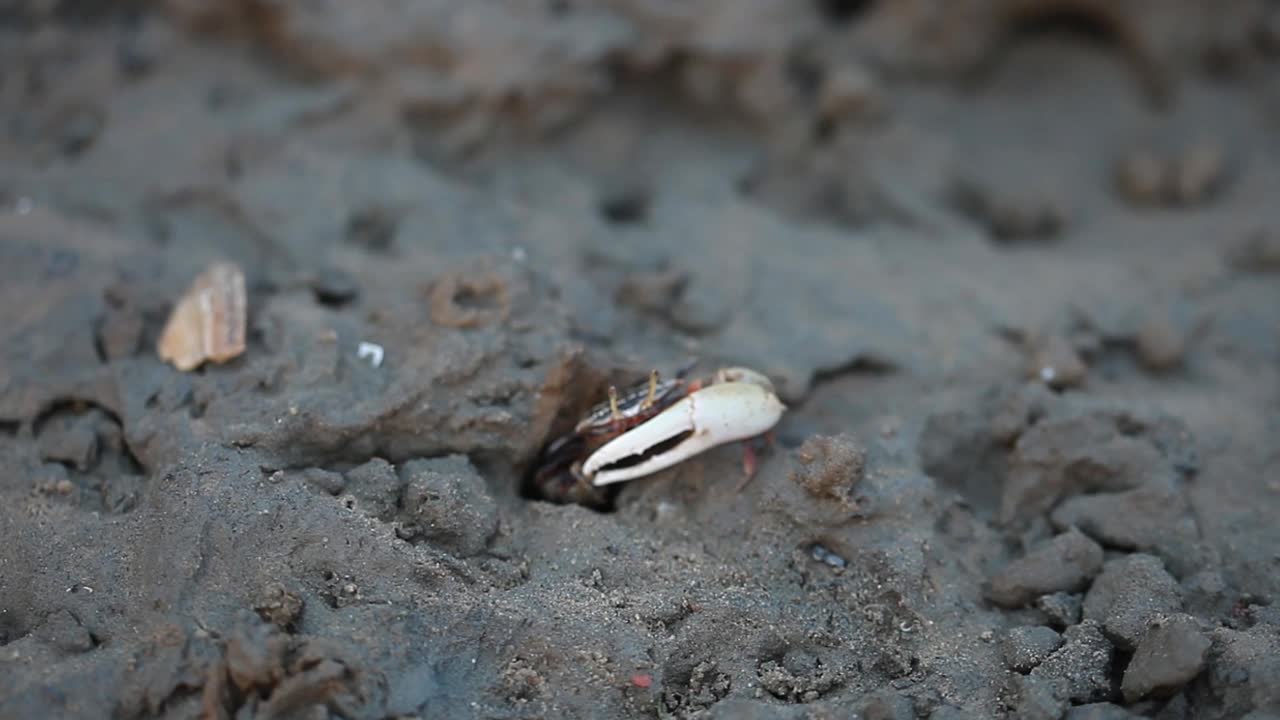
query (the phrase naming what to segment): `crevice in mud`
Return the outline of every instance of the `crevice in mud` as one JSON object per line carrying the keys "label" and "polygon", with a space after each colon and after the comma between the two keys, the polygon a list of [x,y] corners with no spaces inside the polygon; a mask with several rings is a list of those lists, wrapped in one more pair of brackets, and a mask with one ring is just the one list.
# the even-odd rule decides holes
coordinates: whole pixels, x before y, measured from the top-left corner
{"label": "crevice in mud", "polygon": [[847,376],[884,376],[896,373],[899,369],[897,365],[890,360],[871,354],[860,354],[848,363],[830,368],[820,368],[814,372],[811,386],[815,388],[823,384],[835,381]]}
{"label": "crevice in mud", "polygon": [[95,355],[99,363],[104,365],[109,364],[110,360],[106,348],[104,333],[105,317],[97,317],[93,323],[93,339],[92,339]]}
{"label": "crevice in mud", "polygon": [[9,437],[16,437],[22,425],[21,421],[12,419],[0,419],[0,436]]}
{"label": "crevice in mud", "polygon": [[873,9],[875,5],[875,0],[816,0],[815,5],[821,16],[833,25],[841,26],[849,24]]}
{"label": "crevice in mud", "polygon": [[632,189],[609,194],[599,200],[599,210],[601,217],[609,223],[615,225],[632,225],[644,223],[647,219],[651,202],[650,193],[642,189]]}
{"label": "crevice in mud", "polygon": [[375,254],[385,254],[391,252],[394,246],[400,220],[400,212],[384,207],[370,207],[352,213],[347,221],[344,236],[345,243]]}
{"label": "crevice in mud", "polygon": [[94,401],[80,398],[66,397],[50,402],[32,420],[33,435],[42,458],[50,467],[60,469],[48,487],[53,495],[68,496],[79,507],[114,514],[125,514],[137,506],[147,472],[146,468],[129,446],[121,419],[114,411]]}
{"label": "crevice in mud", "polygon": [[539,501],[557,504],[577,504],[594,511],[608,514],[617,511],[616,500],[622,489],[621,483],[596,488],[589,483],[576,477],[567,464],[543,473],[547,459],[541,454],[538,459],[531,463],[520,476],[522,480],[518,490],[519,497],[527,501]]}
{"label": "crevice in mud", "polygon": [[809,399],[818,395],[827,385],[844,379],[856,377],[887,377],[900,371],[899,365],[888,359],[871,353],[863,353],[856,356],[848,362],[835,366],[817,369],[813,372],[807,393],[793,407],[802,407]]}
{"label": "crevice in mud", "polygon": [[1136,652],[1122,649],[1114,646],[1113,654],[1110,668],[1111,702],[1124,703],[1123,695],[1121,691],[1124,675],[1135,653]]}

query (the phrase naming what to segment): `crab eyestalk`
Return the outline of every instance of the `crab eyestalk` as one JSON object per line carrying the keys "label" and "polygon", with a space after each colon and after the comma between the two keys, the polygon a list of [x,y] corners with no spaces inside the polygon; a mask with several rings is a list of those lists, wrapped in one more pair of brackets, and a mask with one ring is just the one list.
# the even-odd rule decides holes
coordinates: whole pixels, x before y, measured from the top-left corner
{"label": "crab eyestalk", "polygon": [[581,474],[594,485],[599,486],[634,479],[666,469],[716,446],[764,435],[779,421],[786,408],[776,395],[769,380],[759,373],[743,368],[726,368],[716,373],[710,385],[696,389],[651,418],[610,440],[589,456],[582,464]]}

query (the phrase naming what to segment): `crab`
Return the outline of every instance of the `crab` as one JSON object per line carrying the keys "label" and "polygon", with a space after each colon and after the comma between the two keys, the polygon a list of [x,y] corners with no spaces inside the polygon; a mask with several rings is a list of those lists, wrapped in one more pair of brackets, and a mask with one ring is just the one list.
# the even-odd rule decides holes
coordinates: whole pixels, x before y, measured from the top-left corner
{"label": "crab", "polygon": [[[717,370],[711,377],[687,382],[680,378],[662,382],[654,371],[646,383],[638,384],[621,393],[611,386],[608,401],[594,407],[569,433],[548,445],[536,477],[541,485],[558,480],[597,488],[641,477],[666,469],[719,445],[766,436],[786,411],[767,376],[748,368],[730,367]],[[744,445],[744,483],[755,474],[756,460],[750,443]]]}
{"label": "crab", "polygon": [[[709,380],[690,383],[688,393],[645,421],[618,435],[590,454],[581,465],[580,475],[596,487],[638,478],[666,469],[719,445],[765,436],[780,419],[786,408],[776,395],[771,381],[761,373],[747,368],[732,367],[719,369]],[[748,443],[744,448],[744,472],[748,479],[754,475],[756,462],[751,447]]]}

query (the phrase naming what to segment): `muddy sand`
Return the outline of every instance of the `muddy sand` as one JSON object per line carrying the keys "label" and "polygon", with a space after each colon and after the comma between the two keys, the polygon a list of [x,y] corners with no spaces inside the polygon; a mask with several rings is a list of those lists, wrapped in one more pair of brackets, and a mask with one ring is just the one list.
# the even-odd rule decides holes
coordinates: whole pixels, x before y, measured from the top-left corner
{"label": "muddy sand", "polygon": [[[0,718],[1093,718],[1277,718],[1280,711],[1280,7],[1273,2],[1014,0],[824,2],[591,0],[484,2],[169,1],[122,2],[9,2],[0,18]],[[738,446],[727,446],[596,497],[530,484],[542,448],[617,385],[694,361],[697,375],[731,363],[766,372],[789,407],[745,488]],[[155,353],[167,317],[194,277],[219,260],[242,267],[249,299],[244,353],[183,373]]]}

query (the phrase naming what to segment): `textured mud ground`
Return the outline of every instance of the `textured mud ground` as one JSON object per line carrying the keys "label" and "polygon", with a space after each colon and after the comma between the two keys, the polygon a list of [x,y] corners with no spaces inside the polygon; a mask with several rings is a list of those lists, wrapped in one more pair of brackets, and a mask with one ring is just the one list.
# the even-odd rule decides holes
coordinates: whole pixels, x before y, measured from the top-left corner
{"label": "textured mud ground", "polygon": [[[1270,2],[696,2],[170,2],[156,4],[10,3],[0,14],[0,701],[2,718],[541,718],[1263,718],[1280,711],[1280,51],[1280,9]],[[609,512],[533,500],[521,485],[540,446],[616,383],[693,359],[750,365],[773,376],[791,408],[757,477],[738,493],[739,454],[728,447],[621,489]],[[250,347],[231,363],[183,374],[157,360],[153,348],[168,311],[194,275],[214,260],[237,261],[250,277]],[[381,368],[356,357],[361,340],[386,348]]]}

